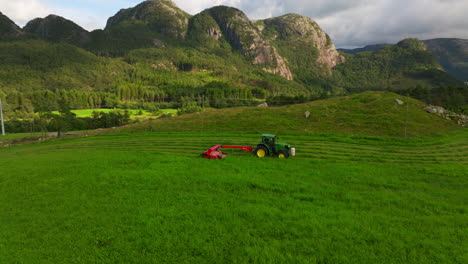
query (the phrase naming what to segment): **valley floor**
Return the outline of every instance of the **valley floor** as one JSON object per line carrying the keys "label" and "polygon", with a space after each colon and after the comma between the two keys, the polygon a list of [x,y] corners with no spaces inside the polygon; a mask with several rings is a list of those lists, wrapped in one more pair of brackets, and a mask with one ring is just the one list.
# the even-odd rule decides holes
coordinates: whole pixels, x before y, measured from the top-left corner
{"label": "valley floor", "polygon": [[75,139],[65,139],[0,149],[0,263],[468,263],[468,231],[468,134],[465,129],[442,135],[426,138],[396,139],[372,137],[306,136],[286,136],[281,139],[297,148],[298,157],[282,160],[273,158],[257,159],[249,154],[234,152],[222,161],[203,160],[198,154],[217,144],[253,145],[260,139],[257,134],[164,133],[99,135]]}

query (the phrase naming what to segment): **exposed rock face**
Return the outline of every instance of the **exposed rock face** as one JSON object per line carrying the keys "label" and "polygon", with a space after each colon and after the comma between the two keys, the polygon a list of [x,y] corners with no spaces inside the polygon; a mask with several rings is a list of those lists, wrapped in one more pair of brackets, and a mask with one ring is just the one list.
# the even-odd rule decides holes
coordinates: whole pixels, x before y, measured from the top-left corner
{"label": "exposed rock face", "polygon": [[211,40],[218,41],[224,36],[219,26],[210,13],[205,11],[192,17],[189,23],[189,33],[191,40],[194,40],[202,44],[206,44]]}
{"label": "exposed rock face", "polygon": [[153,39],[153,43],[155,47],[161,48],[165,48],[166,46],[166,44],[162,41],[158,39]]}
{"label": "exposed rock face", "polygon": [[208,36],[215,40],[219,40],[222,36],[222,32],[217,28],[212,27],[208,29],[207,28],[207,32]]}
{"label": "exposed rock face", "polygon": [[288,14],[286,15],[261,21],[266,25],[264,26],[260,26],[260,29],[266,29],[276,33],[275,35],[271,36],[273,40],[277,39],[286,41],[302,43],[301,49],[314,49],[317,53],[317,63],[325,65],[330,69],[334,67],[338,64],[344,62],[344,57],[340,55],[330,38],[319,26],[315,21],[308,17],[295,14]]}
{"label": "exposed rock face", "polygon": [[[100,52],[101,48],[105,53],[120,56],[133,49],[153,47],[164,48],[171,44],[177,45],[183,42],[197,43],[208,48],[224,48],[229,45],[242,54],[253,64],[267,72],[279,75],[289,80],[293,79],[293,72],[299,75],[302,70],[302,75],[324,75],[331,74],[331,68],[344,61],[344,57],[339,54],[327,34],[310,18],[298,15],[291,14],[261,21],[252,21],[240,10],[224,6],[210,8],[192,17],[187,13],[178,8],[175,3],[170,0],[147,0],[132,8],[122,9],[115,15],[107,20],[106,30],[98,30],[90,33],[74,23],[61,17],[51,15],[43,19],[38,18],[26,24],[25,31],[46,40],[72,44]],[[282,46],[277,44],[282,40]],[[109,45],[110,41],[116,45]],[[302,69],[308,69],[306,73]]]}
{"label": "exposed rock face", "polygon": [[237,9],[223,6],[220,6],[209,9],[208,11],[217,23],[226,38],[231,44],[235,48],[242,52],[246,56],[250,58],[253,64],[258,65],[264,65],[263,69],[268,72],[278,74],[289,80],[293,80],[293,76],[285,60],[273,46],[266,40],[264,38],[261,33],[242,11]]}
{"label": "exposed rock face", "polygon": [[13,39],[19,36],[23,35],[23,33],[19,27],[12,21],[6,16],[4,15],[0,12],[0,40],[4,40]]}
{"label": "exposed rock face", "polygon": [[447,110],[442,107],[438,106],[433,106],[431,105],[423,109],[427,112],[431,114],[437,115],[448,120],[450,120],[454,121],[459,125],[464,127],[468,125],[468,116],[462,114],[458,114]]}
{"label": "exposed rock face", "polygon": [[106,29],[108,29],[123,22],[132,22],[132,20],[136,20],[141,21],[149,26],[153,30],[165,36],[177,39],[185,39],[187,32],[190,15],[180,9],[170,0],[148,0],[140,4],[133,8],[123,9],[119,11],[116,15],[108,19]]}
{"label": "exposed rock face", "polygon": [[24,28],[25,31],[38,37],[50,41],[57,42],[66,43],[79,46],[83,46],[91,41],[90,33],[78,25],[71,21],[59,16],[54,15],[50,15],[45,18],[37,18],[27,23],[27,24]]}

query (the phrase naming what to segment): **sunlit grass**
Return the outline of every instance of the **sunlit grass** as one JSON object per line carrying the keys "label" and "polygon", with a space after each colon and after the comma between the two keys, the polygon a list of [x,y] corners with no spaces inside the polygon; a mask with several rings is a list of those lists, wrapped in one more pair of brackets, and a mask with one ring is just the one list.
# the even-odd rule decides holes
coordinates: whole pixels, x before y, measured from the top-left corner
{"label": "sunlit grass", "polygon": [[66,139],[14,147],[0,150],[0,251],[5,263],[308,263],[464,263],[467,259],[467,197],[468,141],[465,130],[428,138],[396,139],[355,136],[298,136],[286,135],[281,139],[297,147],[298,156],[287,160],[271,158],[260,160],[249,154],[233,151],[226,160],[216,161],[201,159],[199,153],[216,144],[254,145],[260,140],[258,134],[160,133],[102,135],[76,139]]}

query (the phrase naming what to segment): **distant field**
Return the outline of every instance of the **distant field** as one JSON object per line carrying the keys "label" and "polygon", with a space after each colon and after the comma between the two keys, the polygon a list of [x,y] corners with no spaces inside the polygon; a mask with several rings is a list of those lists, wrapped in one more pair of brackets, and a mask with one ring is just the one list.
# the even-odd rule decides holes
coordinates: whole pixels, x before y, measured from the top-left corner
{"label": "distant field", "polygon": [[[123,111],[125,110],[121,109],[82,109],[80,110],[72,110],[71,112],[75,113],[78,117],[91,117],[93,112],[103,112],[107,113],[118,110]],[[143,115],[147,115],[151,113],[145,110],[128,110],[131,116],[139,116],[140,111],[141,111]],[[177,113],[177,109],[161,109],[161,112],[166,113],[178,114]],[[54,110],[54,113],[58,114],[58,112]]]}
{"label": "distant field", "polygon": [[77,139],[65,139],[0,149],[0,250],[2,263],[361,263],[468,263],[468,191],[468,134],[465,129],[429,138],[397,139],[356,136],[295,136],[286,134],[281,140],[293,144],[297,149],[298,157],[285,160],[271,158],[260,160],[246,153],[233,152],[223,161],[204,160],[197,155],[215,144],[231,144],[252,145],[259,141],[259,134],[183,133],[164,133],[100,135]]}

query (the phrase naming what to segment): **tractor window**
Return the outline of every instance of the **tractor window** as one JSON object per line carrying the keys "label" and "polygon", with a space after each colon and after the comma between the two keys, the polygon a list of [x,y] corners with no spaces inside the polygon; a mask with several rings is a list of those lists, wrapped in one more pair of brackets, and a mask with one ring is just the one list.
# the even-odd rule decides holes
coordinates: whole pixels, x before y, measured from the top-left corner
{"label": "tractor window", "polygon": [[274,145],[275,141],[275,140],[274,138],[264,137],[263,136],[263,140],[264,144],[269,145],[269,146]]}

